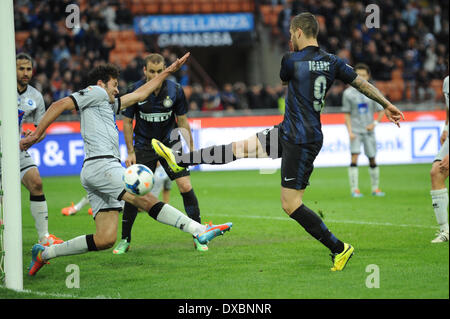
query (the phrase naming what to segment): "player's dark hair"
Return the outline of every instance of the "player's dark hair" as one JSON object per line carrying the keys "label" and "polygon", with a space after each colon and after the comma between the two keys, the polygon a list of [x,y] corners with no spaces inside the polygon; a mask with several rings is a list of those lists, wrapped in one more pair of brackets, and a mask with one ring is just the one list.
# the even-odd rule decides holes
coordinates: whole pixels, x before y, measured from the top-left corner
{"label": "player's dark hair", "polygon": [[360,70],[365,70],[369,76],[371,74],[370,69],[368,65],[364,63],[357,63],[354,67],[354,69],[355,71],[359,69]]}
{"label": "player's dark hair", "polygon": [[88,85],[96,85],[99,80],[100,80],[106,84],[111,78],[116,79],[118,79],[120,71],[117,67],[111,64],[103,64],[105,65],[100,65],[91,70],[88,74]]}
{"label": "player's dark hair", "polygon": [[164,57],[162,55],[155,53],[154,53],[147,55],[144,59],[144,65],[146,68],[149,62],[153,64],[157,64],[164,63],[165,61]]}
{"label": "player's dark hair", "polygon": [[19,60],[27,60],[31,62],[32,66],[34,66],[34,64],[33,60],[29,54],[22,52],[16,55],[16,61]]}
{"label": "player's dark hair", "polygon": [[313,14],[308,12],[304,12],[293,17],[290,25],[292,30],[295,30],[299,28],[302,30],[306,37],[311,38],[317,38],[319,31],[319,26],[318,22],[316,18]]}

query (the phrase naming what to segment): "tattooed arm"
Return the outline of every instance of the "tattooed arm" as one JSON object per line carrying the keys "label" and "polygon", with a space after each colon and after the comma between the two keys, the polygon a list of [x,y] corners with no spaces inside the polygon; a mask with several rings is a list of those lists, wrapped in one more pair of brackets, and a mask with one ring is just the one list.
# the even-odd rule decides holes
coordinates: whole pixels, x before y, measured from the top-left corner
{"label": "tattooed arm", "polygon": [[375,101],[381,105],[385,110],[386,117],[392,122],[400,127],[399,121],[405,117],[402,112],[384,97],[382,93],[374,86],[364,79],[358,75],[355,79],[351,84],[354,87],[359,91],[371,99]]}

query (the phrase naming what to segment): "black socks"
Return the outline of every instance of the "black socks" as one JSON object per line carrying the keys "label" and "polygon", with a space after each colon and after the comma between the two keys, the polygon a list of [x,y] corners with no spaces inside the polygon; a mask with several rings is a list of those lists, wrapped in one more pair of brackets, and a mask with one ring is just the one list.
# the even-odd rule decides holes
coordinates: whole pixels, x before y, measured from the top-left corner
{"label": "black socks", "polygon": [[328,248],[329,248],[332,253],[341,253],[344,249],[344,244],[331,233],[323,222],[317,214],[303,204],[289,216],[295,220],[310,234]]}
{"label": "black socks", "polygon": [[183,198],[184,207],[187,215],[196,222],[201,223],[200,212],[197,198],[195,194],[193,188],[189,191],[181,194]]}
{"label": "black socks", "polygon": [[208,147],[188,153],[181,154],[179,153],[175,153],[176,159],[177,164],[182,167],[187,167],[193,165],[203,164],[218,165],[226,164],[236,160],[237,159],[234,154],[232,148],[232,144],[225,145],[216,145]]}
{"label": "black socks", "polygon": [[130,203],[126,202],[124,208],[122,219],[122,239],[127,239],[128,242],[132,241],[131,240],[131,230],[135,220],[138,213],[138,209]]}

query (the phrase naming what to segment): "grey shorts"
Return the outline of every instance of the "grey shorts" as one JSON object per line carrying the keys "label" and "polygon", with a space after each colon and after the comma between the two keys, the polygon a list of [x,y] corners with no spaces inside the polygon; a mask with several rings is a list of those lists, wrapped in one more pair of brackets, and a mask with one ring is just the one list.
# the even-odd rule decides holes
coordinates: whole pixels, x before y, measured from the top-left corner
{"label": "grey shorts", "polygon": [[434,160],[435,161],[442,161],[445,156],[449,154],[449,139],[448,136],[444,143],[441,147],[441,148],[437,154]]}
{"label": "grey shorts", "polygon": [[369,158],[374,158],[376,154],[376,144],[375,133],[373,132],[369,132],[365,133],[355,133],[355,137],[356,136],[354,140],[350,141],[350,148],[351,154],[360,154],[361,152],[361,143],[364,147],[364,151],[365,155]]}
{"label": "grey shorts", "polygon": [[99,211],[109,211],[113,210],[120,211],[123,209],[124,202],[120,199],[125,191],[122,176],[125,169],[117,159],[111,158],[105,158],[86,161],[83,166],[80,177],[82,185],[86,190],[90,204],[92,208],[94,218]]}
{"label": "grey shorts", "polygon": [[[34,167],[37,168],[37,166],[34,161],[30,154],[26,151],[20,151],[19,157],[20,161],[20,178],[21,182],[24,176],[28,171]],[[0,163],[0,180],[1,178],[1,161]]]}
{"label": "grey shorts", "polygon": [[33,159],[30,154],[26,151],[21,151],[20,154],[20,179],[22,180],[27,171],[31,169],[34,167],[38,168],[37,167]]}

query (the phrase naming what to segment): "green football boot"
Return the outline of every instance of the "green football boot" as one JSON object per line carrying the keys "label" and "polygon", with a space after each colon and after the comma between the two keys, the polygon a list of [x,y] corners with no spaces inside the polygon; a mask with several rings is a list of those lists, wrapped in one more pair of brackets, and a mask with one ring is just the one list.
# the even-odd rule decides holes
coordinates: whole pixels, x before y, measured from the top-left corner
{"label": "green football boot", "polygon": [[117,255],[126,253],[129,250],[130,244],[127,240],[128,239],[122,239],[114,249],[113,252],[113,254]]}

